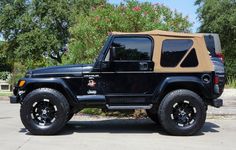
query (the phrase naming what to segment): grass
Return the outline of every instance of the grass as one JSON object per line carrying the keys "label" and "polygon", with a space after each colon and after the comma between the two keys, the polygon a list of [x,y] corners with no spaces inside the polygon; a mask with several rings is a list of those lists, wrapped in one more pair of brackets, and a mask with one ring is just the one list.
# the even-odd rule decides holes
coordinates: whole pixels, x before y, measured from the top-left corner
{"label": "grass", "polygon": [[80,111],[80,113],[82,113],[92,115],[108,116],[124,117],[129,117],[134,115],[134,111],[115,111],[103,112],[102,109],[96,108],[86,108]]}
{"label": "grass", "polygon": [[236,88],[236,79],[231,77],[230,76],[227,80],[226,88]]}
{"label": "grass", "polygon": [[11,96],[12,94],[12,92],[0,92],[0,96]]}
{"label": "grass", "polygon": [[85,114],[96,115],[103,115],[104,114],[101,109],[95,108],[88,108],[84,109],[81,111],[80,112]]}

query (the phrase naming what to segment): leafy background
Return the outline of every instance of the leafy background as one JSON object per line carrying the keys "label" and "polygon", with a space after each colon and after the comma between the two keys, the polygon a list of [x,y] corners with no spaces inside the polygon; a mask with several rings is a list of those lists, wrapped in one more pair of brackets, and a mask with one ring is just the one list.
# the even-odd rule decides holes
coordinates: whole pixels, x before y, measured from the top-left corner
{"label": "leafy background", "polygon": [[[158,3],[154,4],[147,2],[139,2],[135,0],[128,0],[124,3],[116,5],[109,4],[106,0],[48,0],[0,0],[0,31],[6,41],[0,43],[0,78],[6,78],[6,72],[11,72],[10,84],[15,84],[20,77],[24,76],[25,70],[54,65],[58,65],[82,63],[91,63],[97,56],[108,34],[112,31],[136,32],[157,29],[170,31],[189,32],[192,25],[187,16],[183,16],[180,12],[174,11],[163,5]],[[235,86],[236,72],[236,4],[235,0],[196,0],[197,10],[201,24],[199,32],[216,33],[220,34],[223,50],[225,57],[225,63],[227,67],[227,72],[230,86]]]}

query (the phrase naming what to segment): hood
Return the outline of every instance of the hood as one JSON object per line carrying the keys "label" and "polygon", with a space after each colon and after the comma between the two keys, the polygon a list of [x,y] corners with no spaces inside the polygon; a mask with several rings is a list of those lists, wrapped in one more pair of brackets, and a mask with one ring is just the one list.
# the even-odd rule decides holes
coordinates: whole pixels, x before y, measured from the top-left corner
{"label": "hood", "polygon": [[60,77],[67,76],[65,77],[72,76],[81,76],[83,72],[91,72],[93,65],[91,64],[78,64],[76,65],[55,66],[49,67],[34,69],[36,70],[31,70],[26,73],[26,77]]}

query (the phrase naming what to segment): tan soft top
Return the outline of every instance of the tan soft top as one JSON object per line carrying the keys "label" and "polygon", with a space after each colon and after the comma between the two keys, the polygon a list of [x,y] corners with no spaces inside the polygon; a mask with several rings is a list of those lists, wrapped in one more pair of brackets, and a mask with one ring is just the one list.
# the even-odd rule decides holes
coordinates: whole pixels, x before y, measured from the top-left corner
{"label": "tan soft top", "polygon": [[[204,34],[200,34],[196,33],[195,34],[191,33],[183,33],[173,32],[158,30],[152,30],[154,31],[138,32],[113,32],[110,34],[115,35],[148,35],[152,37],[154,41],[154,47],[153,58],[152,58],[155,64],[154,68],[154,72],[178,72],[176,73],[183,72],[210,72],[214,70],[214,68],[210,59],[208,51],[205,44],[204,38]],[[194,41],[192,46],[185,55],[176,67],[164,67],[160,65],[161,60],[161,56],[162,44],[165,39],[190,39]],[[198,66],[194,67],[181,67],[181,64],[193,48],[194,50],[195,48],[198,61]]]}
{"label": "tan soft top", "polygon": [[169,31],[155,30],[151,30],[153,31],[137,32],[113,32],[110,34],[117,35],[122,35],[129,34],[133,35],[131,34],[136,35],[140,34],[153,35],[167,36],[171,36],[176,37],[174,36],[181,37],[203,37],[203,34],[197,34],[189,33],[173,32]]}

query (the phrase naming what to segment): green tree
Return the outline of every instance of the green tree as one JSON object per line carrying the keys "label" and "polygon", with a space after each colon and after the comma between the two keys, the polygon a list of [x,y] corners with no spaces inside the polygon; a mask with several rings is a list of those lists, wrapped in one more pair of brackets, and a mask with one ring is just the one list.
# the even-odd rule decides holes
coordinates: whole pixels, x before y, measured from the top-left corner
{"label": "green tree", "polygon": [[200,32],[215,33],[219,33],[223,49],[224,49],[225,57],[225,62],[227,67],[228,75],[230,76],[234,76],[236,79],[236,63],[235,59],[236,55],[236,1],[234,0],[197,0],[195,4],[199,6],[198,10],[196,11],[198,12],[200,21],[201,21]]}
{"label": "green tree", "polygon": [[0,41],[0,72],[5,72],[6,71],[10,72],[12,67],[11,64],[9,64],[7,60],[7,56],[5,52],[4,50],[3,52],[4,46],[4,42],[2,41]]}
{"label": "green tree", "polygon": [[99,4],[105,1],[103,0],[94,0],[90,1],[80,0],[53,0],[55,1],[47,0],[4,0],[0,2],[0,30],[2,33],[7,45],[6,49],[7,55],[8,57],[14,60],[20,60],[22,63],[29,62],[29,66],[32,67],[31,64],[35,64],[35,62],[40,65],[44,65],[45,57],[51,57],[61,64],[61,55],[63,52],[63,48],[66,44],[68,40],[69,36],[68,28],[73,24],[74,16],[81,11],[87,13],[92,6]]}
{"label": "green tree", "polygon": [[91,8],[94,8],[98,5],[105,3],[105,0],[54,0],[0,0],[0,30],[5,40],[3,44],[1,44],[0,51],[0,58],[1,68],[6,69],[6,65],[15,66],[9,69],[14,73],[12,77],[17,78],[12,80],[14,82],[23,75],[26,70],[49,65],[56,65],[62,62],[61,59],[61,54],[64,53],[63,49],[66,45],[70,36],[69,27],[73,25],[75,18],[78,14],[88,14]]}
{"label": "green tree", "polygon": [[152,4],[148,2],[143,3],[133,0],[129,0],[125,4],[113,5],[110,4],[102,5],[92,9],[88,15],[80,15],[76,18],[76,22],[70,29],[71,37],[69,45],[69,51],[65,57],[63,58],[65,63],[91,63],[98,54],[108,34],[112,31],[133,32],[145,31],[157,29],[170,31],[174,31],[189,32],[191,25],[188,20],[188,18],[184,16],[180,13],[171,10],[167,7],[163,5],[159,4]]}

